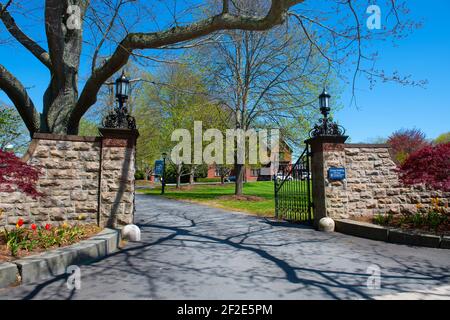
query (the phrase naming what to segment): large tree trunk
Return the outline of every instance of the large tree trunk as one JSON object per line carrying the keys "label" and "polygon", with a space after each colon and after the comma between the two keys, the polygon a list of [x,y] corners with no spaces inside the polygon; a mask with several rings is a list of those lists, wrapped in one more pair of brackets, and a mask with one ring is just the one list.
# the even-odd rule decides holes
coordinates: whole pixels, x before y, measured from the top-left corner
{"label": "large tree trunk", "polygon": [[41,120],[41,131],[63,134],[78,134],[78,125],[69,129],[69,120],[78,100],[78,89],[77,85],[82,45],[82,20],[85,8],[80,0],[75,0],[70,3],[80,6],[81,14],[78,20],[79,26],[69,22],[69,18],[73,20],[73,16],[68,11],[69,1],[53,0],[47,0],[45,9],[46,29],[50,57],[52,62],[51,79],[49,86],[44,95],[43,107],[43,116]]}
{"label": "large tree trunk", "polygon": [[181,185],[181,175],[177,175],[176,188],[179,189],[180,189]]}
{"label": "large tree trunk", "polygon": [[179,189],[180,189],[181,185],[182,167],[182,164],[178,164],[176,168],[177,175],[176,180],[176,188]]}
{"label": "large tree trunk", "polygon": [[[14,1],[9,1],[4,5],[0,2],[0,19],[9,33],[13,37],[50,70],[51,82],[44,96],[43,102],[44,110],[40,117],[23,85],[0,64],[0,89],[6,93],[18,110],[31,134],[37,131],[64,134],[77,134],[80,120],[90,107],[96,103],[98,92],[106,80],[125,66],[134,50],[152,49],[161,48],[207,36],[222,30],[244,30],[263,31],[284,23],[288,9],[305,0],[273,0],[267,13],[263,16],[252,17],[230,14],[228,1],[223,2],[223,11],[213,16],[186,25],[173,27],[157,32],[142,32],[132,33],[120,22],[120,27],[125,27],[126,35],[122,40],[108,38],[109,32],[113,27],[121,5],[117,6],[115,14],[108,27],[100,32],[102,37],[96,50],[97,54],[105,41],[110,40],[118,46],[100,66],[93,62],[91,75],[87,79],[78,99],[77,82],[83,34],[82,27],[87,9],[91,5],[91,0],[45,0],[45,24],[48,52],[23,32],[7,10]],[[121,1],[122,4],[131,1]],[[87,40],[90,45],[95,44]],[[91,29],[94,33],[96,28]],[[121,30],[117,30],[119,35]]]}
{"label": "large tree trunk", "polygon": [[58,80],[53,76],[50,85],[44,95],[44,109],[40,130],[42,132],[49,132],[61,134],[78,134],[78,127],[68,130],[68,122],[71,114],[75,107],[78,96],[77,81],[77,72],[74,70],[67,70],[62,81]]}
{"label": "large tree trunk", "polygon": [[243,186],[245,169],[245,165],[241,164],[236,164],[234,165],[234,169],[236,176],[235,191],[235,195],[243,195]]}
{"label": "large tree trunk", "polygon": [[194,184],[195,176],[195,167],[193,166],[191,166],[191,168],[189,180],[189,184],[192,184],[190,185]]}

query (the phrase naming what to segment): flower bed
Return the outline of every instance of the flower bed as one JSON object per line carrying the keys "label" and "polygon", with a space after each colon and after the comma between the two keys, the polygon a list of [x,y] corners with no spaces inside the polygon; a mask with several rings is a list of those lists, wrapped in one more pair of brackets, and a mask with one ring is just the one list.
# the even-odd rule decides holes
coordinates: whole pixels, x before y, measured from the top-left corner
{"label": "flower bed", "polygon": [[409,230],[418,230],[439,235],[450,235],[450,216],[448,206],[444,206],[437,197],[432,200],[433,209],[429,210],[423,210],[423,207],[420,203],[416,205],[417,211],[416,213],[406,212],[399,215],[387,214],[380,214],[374,217],[371,222],[378,225]]}
{"label": "flower bed", "polygon": [[7,231],[6,227],[0,235],[0,262],[11,261],[22,257],[56,248],[70,245],[86,239],[100,232],[102,229],[95,225],[68,225],[66,222],[59,226],[54,226],[47,224],[40,226],[33,224],[26,228],[22,219],[18,219],[15,229]]}

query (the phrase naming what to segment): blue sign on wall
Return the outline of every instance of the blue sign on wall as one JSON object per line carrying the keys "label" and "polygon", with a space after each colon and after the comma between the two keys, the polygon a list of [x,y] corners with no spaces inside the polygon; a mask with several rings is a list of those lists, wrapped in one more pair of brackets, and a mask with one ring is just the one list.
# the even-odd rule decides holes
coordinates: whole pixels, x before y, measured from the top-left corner
{"label": "blue sign on wall", "polygon": [[162,176],[163,174],[164,163],[163,160],[158,160],[156,161],[155,162],[155,171],[154,175],[158,176]]}
{"label": "blue sign on wall", "polygon": [[333,167],[335,168],[329,168],[328,171],[328,179],[330,180],[337,181],[341,181],[345,179],[346,179],[346,169],[344,168],[339,168]]}

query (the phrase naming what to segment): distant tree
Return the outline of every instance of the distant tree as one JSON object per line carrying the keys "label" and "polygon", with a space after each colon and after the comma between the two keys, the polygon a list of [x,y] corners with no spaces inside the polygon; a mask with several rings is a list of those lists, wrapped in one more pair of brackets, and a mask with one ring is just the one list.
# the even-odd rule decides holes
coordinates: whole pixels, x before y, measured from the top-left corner
{"label": "distant tree", "polygon": [[36,188],[36,184],[39,177],[40,170],[37,168],[29,165],[25,163],[11,152],[6,152],[0,149],[0,192],[12,192],[16,190],[15,186],[21,191],[34,198],[40,195]]}
{"label": "distant tree", "polygon": [[447,143],[434,146],[427,146],[411,154],[408,158],[400,167],[400,178],[402,182],[408,185],[424,184],[429,187],[437,190],[446,191],[450,191],[450,143]]}
{"label": "distant tree", "polygon": [[[209,94],[227,108],[233,122],[230,129],[241,129],[246,130],[264,127],[280,129],[284,136],[296,142],[305,140],[299,137],[309,131],[311,124],[307,122],[313,122],[318,112],[313,102],[323,89],[324,83],[330,84],[329,67],[322,58],[320,51],[312,45],[310,40],[319,42],[315,35],[306,35],[292,24],[286,23],[267,32],[258,32],[243,30],[229,30],[207,45],[199,47],[194,54],[196,61],[205,68]],[[235,0],[236,11],[241,14],[258,15],[265,11],[270,2]],[[235,162],[234,171],[236,177],[235,194],[242,195],[247,163],[239,163]],[[227,118],[227,125],[231,121]],[[237,150],[234,157],[237,158]]]}
{"label": "distant tree", "polygon": [[83,118],[82,120],[81,118],[79,129],[79,135],[82,136],[97,136],[99,135],[98,126],[95,122],[88,120]]}
{"label": "distant tree", "polygon": [[14,150],[17,152],[21,152],[26,145],[29,140],[29,135],[19,114],[14,108],[7,106],[0,106],[0,149],[4,149],[8,145],[10,144],[14,145]]}
{"label": "distant tree", "polygon": [[[135,113],[140,134],[137,147],[137,163],[148,164],[161,157],[162,151],[171,155],[172,148],[179,143],[171,141],[172,133],[177,129],[187,129],[194,137],[194,121],[202,121],[203,132],[211,128],[221,129],[222,123],[221,119],[223,110],[211,102],[200,72],[193,66],[174,64],[162,68],[152,76],[148,76],[139,92],[136,102]],[[186,176],[190,177],[189,182],[193,183],[195,177],[199,176],[200,164],[193,164],[185,163],[173,156],[168,165],[174,167],[174,174],[176,175],[177,187],[180,187],[181,179]]]}
{"label": "distant tree", "polygon": [[422,131],[418,129],[402,129],[395,132],[388,138],[387,143],[393,149],[395,161],[399,164],[403,164],[409,156],[409,155],[422,148],[429,145],[429,143],[426,139],[426,135]]}
{"label": "distant tree", "polygon": [[218,174],[219,174],[221,182],[221,184],[224,184],[225,182],[225,178],[229,176],[231,174],[233,167],[232,165],[223,164],[221,165],[216,165],[216,169]]}
{"label": "distant tree", "polygon": [[436,144],[442,144],[449,143],[450,141],[450,132],[448,132],[443,134],[442,134],[435,139],[434,142]]}
{"label": "distant tree", "polygon": [[386,144],[388,139],[386,137],[378,136],[377,137],[371,138],[370,138],[365,142],[372,144]]}
{"label": "distant tree", "polygon": [[[165,141],[162,129],[163,120],[162,115],[163,113],[156,98],[158,92],[154,85],[144,85],[142,89],[138,90],[136,99],[136,103],[134,107],[134,116],[135,116],[140,135],[137,141],[137,147],[136,162],[140,170],[145,170],[148,180],[153,173],[153,168],[155,160],[161,159],[162,153],[167,151],[164,147]],[[144,80],[152,81],[151,76],[148,75],[144,76]]]}

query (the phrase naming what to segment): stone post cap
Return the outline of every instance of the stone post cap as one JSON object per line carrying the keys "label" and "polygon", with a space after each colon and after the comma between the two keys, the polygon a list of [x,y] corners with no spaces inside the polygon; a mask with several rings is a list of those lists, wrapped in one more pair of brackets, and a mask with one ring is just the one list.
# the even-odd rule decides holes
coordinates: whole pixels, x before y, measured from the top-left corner
{"label": "stone post cap", "polygon": [[136,140],[139,136],[139,131],[136,129],[129,129],[103,128],[99,128],[99,131],[102,137],[113,138],[118,138],[125,139],[123,138],[130,139],[135,138]]}
{"label": "stone post cap", "polygon": [[349,137],[350,136],[339,136],[323,135],[325,136],[320,136],[308,139],[309,140],[305,140],[305,143],[312,145],[313,144],[334,143],[345,143]]}

